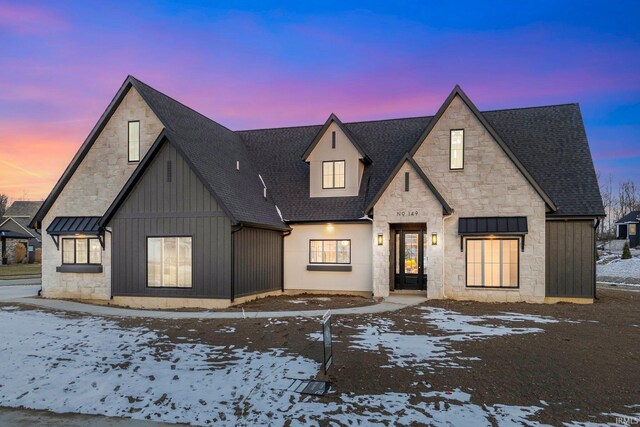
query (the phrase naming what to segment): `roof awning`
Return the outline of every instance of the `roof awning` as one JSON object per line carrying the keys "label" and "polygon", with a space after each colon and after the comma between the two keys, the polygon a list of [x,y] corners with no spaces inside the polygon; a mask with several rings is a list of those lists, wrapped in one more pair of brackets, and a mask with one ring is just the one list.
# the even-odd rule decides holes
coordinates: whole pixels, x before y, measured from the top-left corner
{"label": "roof awning", "polygon": [[62,217],[55,217],[45,232],[53,238],[57,248],[59,244],[59,236],[98,236],[104,249],[104,240],[100,237],[104,236],[104,232],[99,226],[100,216],[87,216],[69,217],[66,216]]}
{"label": "roof awning", "polygon": [[3,239],[29,239],[33,237],[31,236],[15,232],[10,230],[6,230],[0,229],[0,238]]}
{"label": "roof awning", "polygon": [[524,237],[528,232],[527,217],[521,216],[515,217],[473,217],[459,218],[459,222],[458,233],[461,237],[461,252],[463,249],[463,236],[478,236],[513,235],[522,236],[522,248],[524,251]]}

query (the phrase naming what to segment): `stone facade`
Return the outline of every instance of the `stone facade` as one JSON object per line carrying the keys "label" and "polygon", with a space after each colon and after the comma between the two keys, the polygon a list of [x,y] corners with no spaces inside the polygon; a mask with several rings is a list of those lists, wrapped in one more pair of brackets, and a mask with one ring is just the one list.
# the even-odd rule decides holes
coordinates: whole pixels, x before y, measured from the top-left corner
{"label": "stone facade", "polygon": [[[22,239],[6,239],[6,252],[7,264],[17,264],[16,249],[18,245],[24,246],[26,255],[20,263],[28,263],[28,252],[27,250],[28,240]],[[2,262],[1,258],[0,262]]]}
{"label": "stone facade", "polygon": [[139,163],[135,162],[128,162],[128,121],[140,120],[140,154],[141,160],[164,127],[136,90],[131,88],[114,113],[79,166],[55,201],[42,222],[42,277],[43,295],[47,297],[60,298],[107,299],[111,297],[111,235],[107,232],[105,238],[106,247],[102,254],[103,273],[58,273],[55,268],[60,265],[62,255],[50,237],[46,235],[46,229],[56,216],[102,216],[111,204]]}
{"label": "stone facade", "polygon": [[[441,240],[443,230],[443,209],[441,204],[422,180],[409,162],[405,162],[374,207],[373,237],[372,235],[374,275],[373,288],[374,296],[385,297],[389,295],[390,287],[390,240],[394,238],[390,224],[413,223],[421,223],[426,224],[428,236],[436,232]],[[427,244],[427,262],[425,268],[427,279],[427,297],[432,298],[443,298],[443,248],[442,244],[434,245]],[[377,236],[380,232],[384,237],[382,246],[377,245]],[[409,191],[405,191],[405,175],[409,172]]]}
{"label": "stone facade", "polygon": [[[545,203],[460,97],[456,96],[413,157],[454,211],[450,217],[443,217],[441,207],[432,195],[404,193],[403,182],[406,164],[374,207],[374,235],[379,232],[388,233],[388,224],[395,222],[426,222],[429,234],[435,229],[443,235],[437,247],[430,247],[432,252],[427,262],[428,297],[488,301],[516,301],[543,302],[545,295]],[[465,252],[460,250],[460,237],[457,232],[458,218],[483,216],[526,216],[528,220],[528,230],[524,251],[519,252],[519,289],[479,289],[466,287],[466,267]],[[374,293],[381,295],[388,293],[389,283],[389,246],[385,238],[385,245],[374,248]],[[464,170],[449,170],[450,129],[464,129]],[[397,221],[393,213],[399,209],[414,209],[422,213],[408,221]],[[442,230],[438,230],[438,214]],[[440,213],[431,210],[433,204]]]}

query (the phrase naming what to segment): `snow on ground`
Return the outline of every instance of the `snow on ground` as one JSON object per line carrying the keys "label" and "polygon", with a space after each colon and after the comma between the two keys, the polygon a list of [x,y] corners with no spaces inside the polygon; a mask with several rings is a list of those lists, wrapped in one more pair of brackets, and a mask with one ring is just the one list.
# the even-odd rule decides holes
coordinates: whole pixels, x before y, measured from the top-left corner
{"label": "snow on ground", "polygon": [[598,282],[612,284],[640,284],[640,257],[634,257],[624,260],[617,255],[609,254],[603,254],[596,266],[597,278]]}
{"label": "snow on ground", "polygon": [[[0,406],[27,408],[186,423],[226,425],[284,424],[289,420],[303,424],[316,425],[329,419],[349,425],[413,424],[418,423],[437,425],[508,425],[530,423],[529,417],[541,410],[540,406],[523,407],[499,405],[489,406],[472,404],[469,395],[460,391],[419,393],[387,393],[378,395],[330,394],[324,401],[314,397],[301,395],[289,390],[295,379],[312,379],[319,370],[318,362],[277,349],[264,352],[251,351],[244,347],[207,345],[187,340],[176,343],[159,333],[143,327],[123,328],[113,321],[95,317],[72,318],[38,311],[23,311],[15,307],[0,308]],[[397,340],[397,334],[383,331],[366,338],[373,331],[363,330],[358,336],[360,345],[373,348],[374,343],[381,343],[393,350],[395,364],[406,363],[402,356],[408,355],[419,364],[425,364],[430,357],[448,358],[445,340],[474,339],[510,333],[538,333],[538,328],[489,327],[475,324],[474,318],[439,309],[427,309],[424,319],[451,333],[440,341],[429,342],[427,337]],[[376,328],[389,329],[394,325],[389,321],[376,322]],[[460,322],[462,327],[453,326],[452,320]],[[490,321],[496,316],[484,316]]]}
{"label": "snow on ground", "polygon": [[392,320],[374,318],[365,325],[357,327],[358,331],[351,339],[351,348],[376,351],[380,348],[387,350],[392,365],[386,366],[421,367],[428,369],[445,366],[450,367],[464,367],[458,362],[470,359],[457,356],[458,352],[453,349],[453,342],[469,340],[486,339],[491,337],[516,334],[542,333],[543,329],[532,327],[505,325],[505,322],[517,323],[526,322],[541,324],[555,323],[559,321],[549,317],[511,313],[504,313],[496,315],[474,316],[465,315],[440,308],[428,307],[420,307],[425,312],[420,319],[445,333],[436,335],[419,335],[403,329],[401,333]]}

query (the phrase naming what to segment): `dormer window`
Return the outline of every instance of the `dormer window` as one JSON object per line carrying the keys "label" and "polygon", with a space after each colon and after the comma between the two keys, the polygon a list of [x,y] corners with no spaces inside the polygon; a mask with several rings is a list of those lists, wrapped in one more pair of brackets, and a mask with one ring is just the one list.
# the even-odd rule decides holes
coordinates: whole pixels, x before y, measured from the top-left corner
{"label": "dormer window", "polygon": [[336,189],[345,188],[345,163],[344,159],[339,161],[325,161],[322,163],[323,177],[323,189]]}
{"label": "dormer window", "polygon": [[140,161],[140,121],[128,121],[128,162],[136,162]]}
{"label": "dormer window", "polygon": [[464,130],[461,129],[457,130],[450,130],[450,170],[462,170],[464,167]]}

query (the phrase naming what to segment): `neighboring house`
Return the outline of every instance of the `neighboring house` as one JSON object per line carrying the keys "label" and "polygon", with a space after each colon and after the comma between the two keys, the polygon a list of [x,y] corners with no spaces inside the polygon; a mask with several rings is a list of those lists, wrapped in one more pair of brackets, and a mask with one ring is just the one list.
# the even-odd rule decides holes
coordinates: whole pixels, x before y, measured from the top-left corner
{"label": "neighboring house", "polygon": [[41,236],[37,233],[35,229],[29,226],[34,216],[42,205],[43,201],[15,201],[5,212],[4,216],[0,218],[0,229],[12,233],[5,235],[19,236],[23,236],[19,239],[15,237],[7,238],[6,254],[7,263],[14,263],[15,244],[19,243],[27,246],[28,260],[29,264],[35,261],[35,253],[37,249],[41,247]]}
{"label": "neighboring house", "polygon": [[604,211],[579,107],[573,104],[480,112],[457,85],[434,116],[347,123],[332,114],[323,125],[241,131],[230,130],[129,76],[31,223],[43,236],[43,296],[112,300],[116,303],[142,307],[222,307],[258,296],[290,291],[356,293],[381,297],[400,291],[426,291],[427,297],[485,301],[590,302],[595,294],[595,228]]}
{"label": "neighboring house", "polygon": [[640,211],[633,211],[616,221],[616,238],[619,239],[629,240],[629,246],[632,248],[636,247],[640,243],[638,235],[638,226],[640,223]]}

